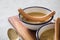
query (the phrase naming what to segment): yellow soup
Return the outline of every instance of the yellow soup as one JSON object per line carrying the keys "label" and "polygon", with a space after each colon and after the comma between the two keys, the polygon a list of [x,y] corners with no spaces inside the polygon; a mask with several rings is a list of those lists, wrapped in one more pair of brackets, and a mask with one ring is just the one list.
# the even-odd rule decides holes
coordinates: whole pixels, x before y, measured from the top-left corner
{"label": "yellow soup", "polygon": [[41,34],[40,39],[41,40],[54,40],[54,29],[50,29],[45,31]]}

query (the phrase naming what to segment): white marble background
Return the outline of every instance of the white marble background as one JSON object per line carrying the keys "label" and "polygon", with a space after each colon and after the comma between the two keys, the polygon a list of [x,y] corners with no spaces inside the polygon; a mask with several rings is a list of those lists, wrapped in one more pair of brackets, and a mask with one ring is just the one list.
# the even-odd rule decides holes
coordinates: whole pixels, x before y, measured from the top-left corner
{"label": "white marble background", "polygon": [[0,0],[0,40],[9,40],[7,36],[7,32],[8,28],[12,27],[9,23],[7,19],[8,19],[8,17],[16,15],[18,15],[18,13],[17,9],[20,8],[25,8],[31,6],[42,6],[56,11],[56,13],[54,19],[58,17],[60,17],[60,0]]}

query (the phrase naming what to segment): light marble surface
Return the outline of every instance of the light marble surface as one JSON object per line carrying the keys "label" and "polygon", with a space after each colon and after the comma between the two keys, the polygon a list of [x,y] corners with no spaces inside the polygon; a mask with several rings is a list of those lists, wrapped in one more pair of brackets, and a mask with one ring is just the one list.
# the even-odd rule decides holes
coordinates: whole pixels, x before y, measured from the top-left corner
{"label": "light marble surface", "polygon": [[0,0],[0,40],[8,40],[7,31],[8,29],[12,27],[8,21],[8,17],[16,15],[18,15],[18,13],[17,9],[20,8],[25,8],[31,6],[42,6],[48,8],[52,10],[55,10],[56,12],[54,19],[58,17],[60,17],[60,0]]}

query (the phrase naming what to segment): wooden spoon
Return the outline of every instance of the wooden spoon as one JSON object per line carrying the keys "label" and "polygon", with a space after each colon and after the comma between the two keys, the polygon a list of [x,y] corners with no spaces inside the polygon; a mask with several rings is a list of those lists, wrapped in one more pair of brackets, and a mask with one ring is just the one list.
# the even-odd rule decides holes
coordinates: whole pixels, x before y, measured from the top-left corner
{"label": "wooden spoon", "polygon": [[49,14],[42,17],[33,17],[24,12],[24,9],[23,11],[20,7],[20,9],[18,9],[19,13],[26,19],[28,19],[34,21],[43,21],[47,20],[51,17],[54,16],[55,12],[55,11],[50,12]]}
{"label": "wooden spoon", "polygon": [[55,22],[55,38],[53,39],[57,40],[60,40],[60,18],[57,18]]}

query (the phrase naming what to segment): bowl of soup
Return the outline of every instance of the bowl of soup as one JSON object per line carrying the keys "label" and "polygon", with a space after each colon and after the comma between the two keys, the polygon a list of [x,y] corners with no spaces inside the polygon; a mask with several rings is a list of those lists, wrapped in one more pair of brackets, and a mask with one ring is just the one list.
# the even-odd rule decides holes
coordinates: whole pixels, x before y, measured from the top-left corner
{"label": "bowl of soup", "polygon": [[[27,13],[29,15],[36,17],[40,17],[45,16],[45,15],[50,13],[52,11],[50,9],[43,7],[35,6],[31,6],[33,7],[28,7],[23,9],[25,13]],[[42,26],[43,25],[49,22],[53,19],[53,16],[48,19],[49,20],[42,21],[36,22],[38,21],[33,21],[26,19],[19,13],[19,17],[20,21],[22,21],[24,25],[26,25],[27,28],[32,30],[36,30]],[[27,17],[28,17],[28,16],[27,15]]]}
{"label": "bowl of soup", "polygon": [[42,27],[37,30],[36,35],[37,40],[54,40],[55,31],[54,26],[55,28],[55,24],[53,23],[49,23],[42,26]]}

